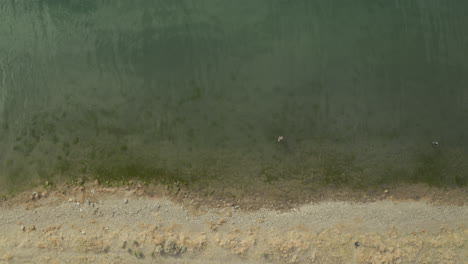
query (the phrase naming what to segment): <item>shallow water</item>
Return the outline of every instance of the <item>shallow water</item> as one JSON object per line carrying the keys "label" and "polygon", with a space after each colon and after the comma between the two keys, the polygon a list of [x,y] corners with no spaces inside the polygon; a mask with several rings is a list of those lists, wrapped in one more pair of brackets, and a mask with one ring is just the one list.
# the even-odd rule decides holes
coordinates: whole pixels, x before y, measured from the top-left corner
{"label": "shallow water", "polygon": [[305,184],[331,184],[357,187],[399,182],[424,182],[435,185],[466,185],[468,179],[467,130],[468,107],[466,29],[468,17],[464,15],[468,5],[459,1],[356,1],[351,5],[326,1],[152,1],[148,0],[12,1],[0,3],[0,149],[0,183],[8,188],[52,179],[89,178],[97,177],[106,181],[120,181],[135,177],[144,180],[174,181],[249,185],[253,181],[268,183],[284,179],[298,180]]}

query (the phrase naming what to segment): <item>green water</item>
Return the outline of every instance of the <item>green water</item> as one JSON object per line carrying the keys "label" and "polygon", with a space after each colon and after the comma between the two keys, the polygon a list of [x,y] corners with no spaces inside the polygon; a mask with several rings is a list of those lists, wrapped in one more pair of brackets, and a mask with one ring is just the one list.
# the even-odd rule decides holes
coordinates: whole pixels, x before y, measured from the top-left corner
{"label": "green water", "polygon": [[304,185],[331,185],[359,187],[398,183],[425,183],[441,186],[462,186],[468,183],[468,19],[468,3],[461,1],[402,1],[258,0],[252,1],[190,0],[47,0],[25,1],[3,0],[0,4],[0,181],[4,190],[33,185],[46,180],[56,181],[83,178],[115,182],[135,178],[150,181],[229,185],[270,184],[280,181],[294,181]]}

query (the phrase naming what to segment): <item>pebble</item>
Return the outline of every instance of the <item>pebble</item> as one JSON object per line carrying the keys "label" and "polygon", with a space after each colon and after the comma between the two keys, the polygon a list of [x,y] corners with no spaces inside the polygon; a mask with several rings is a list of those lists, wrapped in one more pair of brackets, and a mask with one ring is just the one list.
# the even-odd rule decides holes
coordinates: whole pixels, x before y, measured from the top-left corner
{"label": "pebble", "polygon": [[127,204],[128,203],[128,199],[124,199],[124,203]]}

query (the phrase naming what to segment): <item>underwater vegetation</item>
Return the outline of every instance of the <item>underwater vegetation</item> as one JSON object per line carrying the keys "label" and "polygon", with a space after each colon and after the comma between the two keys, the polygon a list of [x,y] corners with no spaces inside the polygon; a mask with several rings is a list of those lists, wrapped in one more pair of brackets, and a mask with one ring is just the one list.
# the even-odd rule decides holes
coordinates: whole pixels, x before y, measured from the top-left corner
{"label": "underwater vegetation", "polygon": [[[304,185],[361,188],[379,187],[383,184],[413,184],[422,183],[434,186],[466,186],[468,182],[468,156],[462,148],[444,146],[407,148],[403,151],[396,150],[393,144],[370,145],[341,141],[316,140],[289,142],[289,137],[272,138],[268,141],[252,140],[252,134],[243,141],[234,143],[235,136],[225,135],[213,141],[201,140],[199,131],[191,128],[185,131],[185,122],[168,124],[164,127],[153,127],[155,136],[151,133],[146,134],[124,127],[116,114],[111,114],[106,111],[85,111],[67,114],[55,114],[37,113],[28,125],[21,127],[20,132],[10,136],[11,140],[0,164],[4,175],[3,192],[24,189],[47,181],[55,183],[87,181],[97,179],[100,183],[117,186],[127,184],[130,180],[171,186],[175,184],[200,188],[204,186],[221,184],[240,188],[253,182],[267,185],[290,180],[297,180]],[[109,121],[109,115],[115,115],[114,121]],[[250,125],[248,133],[256,129]],[[100,123],[104,117],[107,123]]]}

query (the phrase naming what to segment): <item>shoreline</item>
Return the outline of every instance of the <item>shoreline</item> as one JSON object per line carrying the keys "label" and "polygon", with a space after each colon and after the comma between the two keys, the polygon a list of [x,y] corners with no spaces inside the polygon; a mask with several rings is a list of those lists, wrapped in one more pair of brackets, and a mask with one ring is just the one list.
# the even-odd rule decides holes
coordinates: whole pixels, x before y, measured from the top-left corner
{"label": "shoreline", "polygon": [[[387,199],[367,202],[321,201],[294,206],[288,209],[275,208],[248,209],[248,204],[225,203],[200,205],[195,199],[188,200],[183,190],[179,190],[177,195],[164,195],[163,188],[150,190],[144,186],[111,188],[88,184],[84,186],[57,189],[31,197],[31,192],[20,194],[0,207],[0,263],[226,263],[424,263],[428,261],[440,263],[464,263],[466,259],[468,232],[466,221],[468,217],[468,206],[425,201]],[[359,247],[354,246],[359,241]]]}

